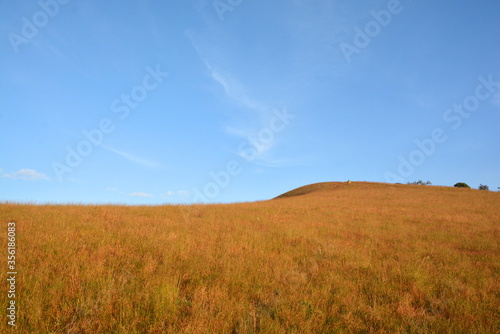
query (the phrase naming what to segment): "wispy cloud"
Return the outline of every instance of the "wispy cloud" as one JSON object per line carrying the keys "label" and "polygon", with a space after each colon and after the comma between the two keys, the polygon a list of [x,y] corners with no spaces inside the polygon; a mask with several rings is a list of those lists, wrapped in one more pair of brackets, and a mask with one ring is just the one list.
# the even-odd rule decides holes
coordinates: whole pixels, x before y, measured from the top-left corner
{"label": "wispy cloud", "polygon": [[264,113],[269,110],[269,107],[264,106],[264,105],[248,96],[245,88],[240,82],[233,78],[230,74],[219,71],[215,69],[209,64],[206,61],[205,63],[210,72],[211,78],[218,83],[223,87],[226,94],[235,102],[241,105],[241,106],[260,113]]}
{"label": "wispy cloud", "polygon": [[117,188],[105,188],[105,191],[117,191]]}
{"label": "wispy cloud", "polygon": [[134,193],[130,193],[129,196],[140,197],[153,197],[153,195],[141,192],[136,192]]}
{"label": "wispy cloud", "polygon": [[[224,60],[220,57],[218,52],[205,45],[203,39],[196,37],[194,33],[187,31],[185,33],[203,64],[206,66],[208,75],[223,91],[228,100],[243,110],[245,113],[237,112],[233,112],[229,115],[231,122],[225,126],[225,132],[231,136],[243,139],[247,143],[244,145],[240,145],[237,150],[232,152],[245,159],[264,166],[271,167],[276,167],[283,166],[285,160],[274,157],[276,147],[283,141],[283,137],[279,138],[278,133],[271,130],[273,121],[276,117],[276,110],[269,102],[252,96],[249,86],[245,84],[234,75],[224,69]],[[265,137],[272,131],[271,138]]]}
{"label": "wispy cloud", "polygon": [[208,59],[205,51],[201,45],[190,31],[186,31],[185,33],[199,57],[208,69],[210,77],[216,82],[223,87],[224,91],[229,98],[234,102],[245,108],[262,113],[268,111],[269,107],[252,98],[248,95],[247,90],[241,82],[234,78],[234,76],[220,69],[218,66],[214,65],[214,62]]}
{"label": "wispy cloud", "polygon": [[[32,169],[20,169],[22,170],[8,174],[3,174],[2,177],[4,178],[8,178],[16,180],[17,179],[33,181],[36,180],[50,180],[50,178],[44,174],[43,173],[39,173]],[[1,169],[0,172],[2,172]]]}
{"label": "wispy cloud", "polygon": [[141,158],[133,155],[129,153],[114,149],[105,145],[100,146],[109,151],[119,155],[134,163],[147,167],[154,168],[159,168],[160,166],[159,164],[153,161]]}
{"label": "wispy cloud", "polygon": [[180,196],[184,196],[184,197],[189,195],[189,191],[182,190],[180,191],[174,191],[170,190],[160,196],[164,198],[177,195]]}
{"label": "wispy cloud", "polygon": [[276,139],[270,142],[262,143],[258,138],[258,131],[256,130],[248,129],[244,130],[231,127],[227,127],[226,132],[231,135],[238,137],[244,140],[243,144],[235,151],[231,151],[242,158],[250,161],[271,163],[268,154],[271,149],[276,146]]}
{"label": "wispy cloud", "polygon": [[[267,107],[248,96],[242,84],[229,75],[224,75],[214,70],[208,65],[207,65],[211,71],[211,78],[224,87],[225,92],[232,100],[255,113],[251,123],[247,122],[239,122],[232,126],[226,126],[225,130],[227,134],[243,139],[248,142],[248,146],[252,148],[254,154],[253,161],[270,161],[269,153],[277,144],[275,137],[271,142],[262,143],[258,138],[260,132],[264,129],[268,127],[271,112],[271,108]],[[236,154],[244,158],[246,154],[244,149],[239,148]]]}

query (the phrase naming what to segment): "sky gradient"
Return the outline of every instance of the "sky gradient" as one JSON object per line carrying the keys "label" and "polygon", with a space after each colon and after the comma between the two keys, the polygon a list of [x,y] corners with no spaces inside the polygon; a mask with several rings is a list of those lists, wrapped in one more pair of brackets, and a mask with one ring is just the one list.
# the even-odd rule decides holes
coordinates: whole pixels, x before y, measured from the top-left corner
{"label": "sky gradient", "polygon": [[0,201],[47,203],[108,203],[147,204],[203,202],[218,203],[265,200],[294,188],[315,182],[338,181],[410,182],[420,179],[448,187],[462,181],[475,188],[484,183],[496,191],[500,184],[500,2],[495,0],[475,1],[362,1],[333,0],[255,1],[116,1],[44,0],[0,3],[1,50],[0,149]]}

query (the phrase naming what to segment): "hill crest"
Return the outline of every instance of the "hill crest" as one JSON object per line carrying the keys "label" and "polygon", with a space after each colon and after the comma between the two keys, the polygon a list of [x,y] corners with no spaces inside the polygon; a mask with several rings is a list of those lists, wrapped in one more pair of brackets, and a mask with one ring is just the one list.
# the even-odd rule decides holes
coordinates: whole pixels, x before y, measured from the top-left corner
{"label": "hill crest", "polygon": [[297,188],[284,193],[272,199],[278,199],[287,198],[305,195],[318,192],[327,191],[331,191],[341,189],[345,187],[355,187],[361,185],[383,185],[392,186],[392,185],[380,183],[368,182],[353,182],[349,183],[336,181],[337,182],[323,182],[311,184],[303,186]]}

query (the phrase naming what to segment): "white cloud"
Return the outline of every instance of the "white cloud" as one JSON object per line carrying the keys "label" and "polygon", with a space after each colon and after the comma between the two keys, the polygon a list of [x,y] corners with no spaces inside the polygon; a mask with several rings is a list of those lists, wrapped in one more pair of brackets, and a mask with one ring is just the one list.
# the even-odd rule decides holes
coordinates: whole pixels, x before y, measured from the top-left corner
{"label": "white cloud", "polygon": [[270,109],[257,101],[253,99],[248,96],[244,87],[240,82],[236,80],[230,75],[221,71],[216,70],[206,62],[205,63],[210,72],[211,78],[218,83],[223,87],[226,94],[234,101],[244,107],[249,109],[260,113],[264,113]]}
{"label": "white cloud", "polygon": [[174,191],[170,190],[160,196],[164,198],[177,195],[178,196],[184,196],[184,197],[189,195],[189,191],[182,190],[178,191]]}
{"label": "white cloud", "polygon": [[130,193],[129,196],[142,197],[153,197],[153,195],[145,193],[139,192],[137,193]]}
{"label": "white cloud", "polygon": [[[191,43],[201,61],[206,66],[208,76],[217,84],[217,88],[221,88],[228,100],[241,108],[245,112],[234,112],[234,107],[228,116],[231,120],[230,123],[225,125],[225,131],[228,135],[243,139],[246,143],[243,148],[241,146],[236,149],[230,151],[245,159],[254,163],[266,166],[278,167],[283,165],[283,159],[278,160],[275,156],[277,147],[286,139],[277,132],[271,131],[273,134],[272,138],[266,137],[272,127],[273,121],[276,117],[277,110],[265,99],[255,98],[247,87],[252,87],[237,79],[235,75],[225,70],[227,67],[222,55],[227,52],[219,52],[211,45],[207,45],[204,39],[198,37],[190,31],[186,31],[185,34]],[[272,93],[270,99],[275,100],[274,96]],[[250,80],[249,75],[244,78]]]}
{"label": "white cloud", "polygon": [[105,191],[117,191],[117,188],[105,188]]}
{"label": "white cloud", "polygon": [[243,84],[234,78],[233,76],[214,65],[214,62],[209,60],[206,54],[207,47],[203,48],[199,42],[197,41],[192,32],[186,31],[185,33],[202,62],[203,62],[209,71],[210,77],[216,82],[223,87],[224,91],[228,97],[241,106],[260,113],[265,113],[270,109],[261,103],[250,97],[247,93],[247,91]]}
{"label": "white cloud", "polygon": [[44,174],[43,173],[39,173],[32,169],[20,169],[22,170],[8,174],[3,174],[2,177],[7,178],[13,179],[32,180],[30,181],[37,180],[50,180],[50,178]]}

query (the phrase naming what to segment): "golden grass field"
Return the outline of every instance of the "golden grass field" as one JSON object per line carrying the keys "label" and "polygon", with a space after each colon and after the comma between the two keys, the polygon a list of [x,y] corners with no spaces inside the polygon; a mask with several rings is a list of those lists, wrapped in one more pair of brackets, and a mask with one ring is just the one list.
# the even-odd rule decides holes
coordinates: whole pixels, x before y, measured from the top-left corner
{"label": "golden grass field", "polygon": [[[0,204],[0,220],[5,227],[0,239],[7,254],[7,223],[15,220],[17,237],[17,302],[19,306],[16,330],[20,333],[355,333],[363,332],[456,333],[500,333],[500,193],[457,188],[352,182],[348,183],[323,183],[300,188],[277,199],[259,202],[222,205],[166,206],[60,205]],[[6,282],[7,263],[5,258],[0,280]],[[5,315],[1,327],[3,332],[11,332]],[[6,291],[0,298],[4,307],[8,303]]]}

